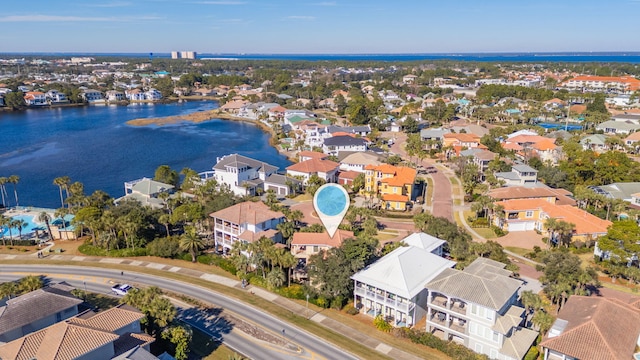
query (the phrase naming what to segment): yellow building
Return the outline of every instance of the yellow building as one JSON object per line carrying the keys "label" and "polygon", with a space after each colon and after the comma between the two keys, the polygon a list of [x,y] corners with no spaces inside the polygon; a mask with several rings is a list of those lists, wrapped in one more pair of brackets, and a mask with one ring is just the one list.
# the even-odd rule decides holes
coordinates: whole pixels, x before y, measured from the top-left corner
{"label": "yellow building", "polygon": [[398,167],[387,164],[382,164],[377,166],[369,165],[365,167],[365,186],[363,190],[365,195],[374,195],[379,197],[382,202],[382,209],[399,210],[403,211],[407,209],[407,205],[413,198],[413,188],[417,174],[415,169],[407,167]]}

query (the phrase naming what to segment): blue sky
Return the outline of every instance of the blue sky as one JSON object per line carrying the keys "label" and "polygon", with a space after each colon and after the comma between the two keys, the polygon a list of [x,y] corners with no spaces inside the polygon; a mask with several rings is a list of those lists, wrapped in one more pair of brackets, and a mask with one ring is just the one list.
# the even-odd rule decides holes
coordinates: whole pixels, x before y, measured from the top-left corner
{"label": "blue sky", "polygon": [[202,53],[398,53],[572,51],[640,51],[639,21],[640,0],[422,0],[400,1],[364,0],[54,0],[32,0],[28,2],[5,0],[0,8],[0,52],[168,52],[172,50],[192,50]]}

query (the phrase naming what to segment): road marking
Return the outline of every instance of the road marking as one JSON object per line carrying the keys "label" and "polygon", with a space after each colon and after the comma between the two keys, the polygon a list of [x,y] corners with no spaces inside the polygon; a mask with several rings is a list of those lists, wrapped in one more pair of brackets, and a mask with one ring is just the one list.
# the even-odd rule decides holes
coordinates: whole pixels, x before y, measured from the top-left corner
{"label": "road marking", "polygon": [[121,264],[123,260],[121,259],[107,258],[103,258],[98,262],[104,263],[117,264]]}
{"label": "road marking", "polygon": [[150,263],[145,266],[148,268],[158,269],[160,270],[164,268],[165,266],[166,265],[155,263]]}
{"label": "road marking", "polygon": [[320,323],[326,319],[326,317],[325,316],[318,313],[311,317],[311,321],[312,320],[316,322]]}
{"label": "road marking", "polygon": [[381,343],[374,349],[380,352],[385,354],[389,354],[389,353],[392,349],[389,345],[382,343]]}

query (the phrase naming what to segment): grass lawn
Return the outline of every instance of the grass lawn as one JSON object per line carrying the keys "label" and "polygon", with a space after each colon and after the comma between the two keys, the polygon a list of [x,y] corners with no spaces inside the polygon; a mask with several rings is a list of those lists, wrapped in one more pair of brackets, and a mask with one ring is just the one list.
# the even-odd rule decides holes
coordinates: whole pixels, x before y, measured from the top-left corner
{"label": "grass lawn", "polygon": [[313,198],[313,196],[309,194],[305,193],[306,194],[303,194],[296,196],[293,200],[300,202],[307,201],[311,201]]}
{"label": "grass lawn", "polygon": [[384,232],[379,232],[377,236],[378,239],[381,244],[386,242],[397,237],[398,236],[398,232],[394,230],[384,230]]}
{"label": "grass lawn", "polygon": [[531,250],[523,248],[510,246],[508,246],[503,249],[505,249],[512,252],[517,254],[521,256],[526,256],[524,255],[528,253],[532,251]]}
{"label": "grass lawn", "polygon": [[497,236],[494,231],[490,228],[483,227],[481,228],[472,227],[473,230],[479,235],[488,240],[497,238]]}
{"label": "grass lawn", "polygon": [[431,206],[432,205],[433,191],[434,191],[433,186],[433,180],[431,177],[427,177],[426,179],[427,183],[427,190],[425,196],[425,203],[427,206]]}
{"label": "grass lawn", "polygon": [[458,211],[454,211],[453,213],[454,217],[454,221],[458,224],[456,225],[463,227],[464,225]]}
{"label": "grass lawn", "polygon": [[[219,346],[208,355],[200,357],[204,360],[228,360],[232,358],[233,358],[233,356],[239,354],[234,351],[228,347],[223,344],[220,344]],[[196,351],[192,350],[192,352],[196,353]]]}

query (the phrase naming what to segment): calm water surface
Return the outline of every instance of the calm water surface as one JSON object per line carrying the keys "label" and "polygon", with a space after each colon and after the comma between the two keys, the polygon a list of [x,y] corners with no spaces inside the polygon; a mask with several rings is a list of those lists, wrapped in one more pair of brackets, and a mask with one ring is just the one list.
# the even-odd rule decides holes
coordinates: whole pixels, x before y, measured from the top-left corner
{"label": "calm water surface", "polygon": [[[220,120],[214,120],[198,124],[185,123],[167,126],[132,127],[125,124],[129,119],[178,115],[217,108],[217,103],[208,101],[189,102],[151,105],[145,104],[122,106],[91,106],[72,108],[35,109],[14,113],[0,113],[0,176],[18,175],[21,179],[17,186],[20,205],[51,207],[60,207],[58,187],[53,184],[53,179],[65,175],[83,183],[87,194],[101,188],[115,198],[124,195],[123,182],[147,176],[152,178],[156,167],[166,164],[177,170],[188,167],[198,171],[210,170],[219,156],[235,152],[267,162],[283,169],[291,163],[268,144],[269,135],[251,124]],[[11,205],[15,205],[12,195],[13,189],[9,183],[7,190],[11,196]]]}

